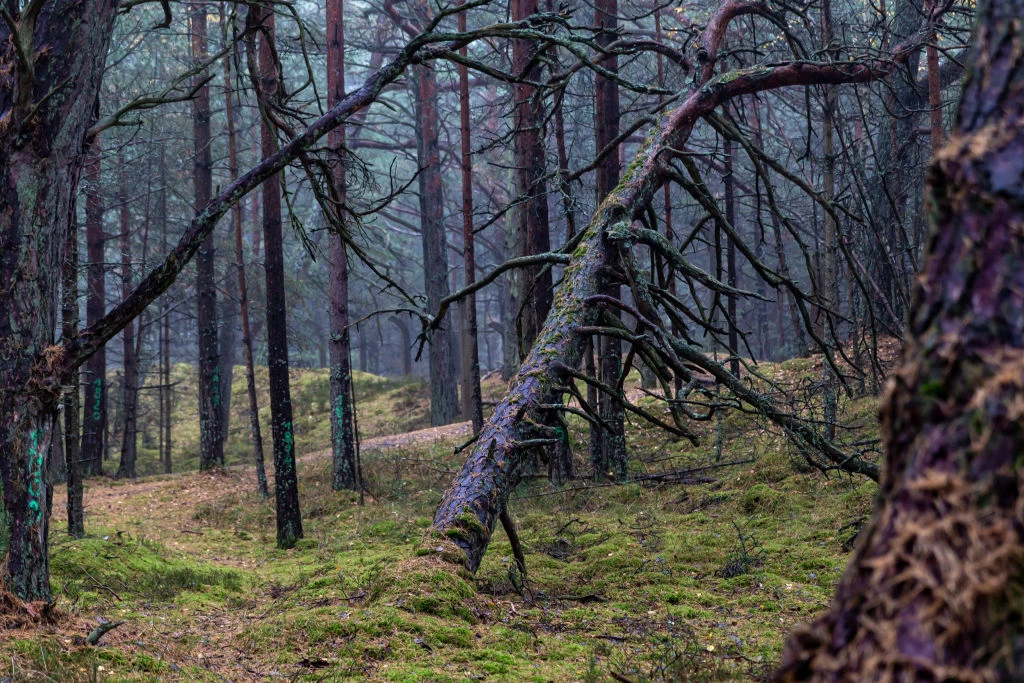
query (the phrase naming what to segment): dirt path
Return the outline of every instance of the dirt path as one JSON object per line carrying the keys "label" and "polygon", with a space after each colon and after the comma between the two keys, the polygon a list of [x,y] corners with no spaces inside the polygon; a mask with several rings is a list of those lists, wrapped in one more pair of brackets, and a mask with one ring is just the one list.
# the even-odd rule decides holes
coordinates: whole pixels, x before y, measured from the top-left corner
{"label": "dirt path", "polygon": [[[135,481],[115,482],[102,480],[94,485],[87,481],[84,497],[84,507],[87,515],[86,524],[99,522],[103,525],[124,526],[128,519],[128,509],[133,516],[141,507],[145,512],[147,522],[179,533],[194,526],[193,517],[198,505],[209,503],[230,493],[243,493],[255,487],[252,465],[233,465],[221,473],[189,471],[143,478]],[[384,451],[431,443],[445,442],[455,445],[471,437],[471,422],[463,422],[443,426],[367,439],[360,444],[362,456]],[[299,462],[312,462],[331,457],[330,449],[300,455]],[[55,493],[55,500],[63,500],[66,494],[62,485]],[[268,473],[272,483],[273,471],[270,465]]]}

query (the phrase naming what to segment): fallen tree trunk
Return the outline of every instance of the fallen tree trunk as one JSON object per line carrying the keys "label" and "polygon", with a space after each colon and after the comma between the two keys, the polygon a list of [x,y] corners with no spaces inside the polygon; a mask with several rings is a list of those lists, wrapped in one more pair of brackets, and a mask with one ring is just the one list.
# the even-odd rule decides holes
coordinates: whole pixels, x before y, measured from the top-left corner
{"label": "fallen tree trunk", "polygon": [[[465,555],[465,568],[475,573],[485,552],[495,526],[532,448],[555,442],[557,435],[547,426],[549,412],[558,405],[568,380],[575,374],[584,347],[585,331],[591,332],[600,315],[599,302],[617,267],[645,232],[635,225],[670,172],[669,163],[676,150],[681,150],[697,122],[733,97],[785,87],[868,82],[884,76],[922,44],[921,34],[895,48],[890,59],[821,63],[800,60],[734,71],[712,78],[717,49],[729,21],[743,14],[759,14],[777,22],[762,3],[726,0],[712,17],[697,55],[703,84],[692,91],[677,108],[664,116],[641,147],[620,183],[602,203],[574,251],[546,322],[508,391],[481,432],[471,455],[442,499],[433,521],[432,532],[450,538]],[[721,365],[706,358],[698,349],[665,333],[664,353],[675,357],[677,371],[685,372],[682,361],[701,367],[800,442],[822,452],[835,466],[878,479],[878,466],[852,459],[814,429],[749,387]],[[674,252],[671,256],[690,277],[723,293],[730,289]]]}

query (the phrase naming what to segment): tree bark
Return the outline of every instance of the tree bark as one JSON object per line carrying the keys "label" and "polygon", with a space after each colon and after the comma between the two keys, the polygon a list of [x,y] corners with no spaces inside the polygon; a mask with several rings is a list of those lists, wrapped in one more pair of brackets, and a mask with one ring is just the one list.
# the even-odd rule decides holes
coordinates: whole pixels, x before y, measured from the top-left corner
{"label": "tree bark", "polygon": [[[212,235],[203,240],[196,257],[196,281],[197,299],[199,413],[200,427],[200,471],[224,467],[222,398],[216,301],[215,246]],[[209,85],[204,83],[197,91],[193,99],[193,125],[194,147],[193,176],[196,213],[202,212],[211,201],[212,191],[211,115]],[[199,63],[207,60],[206,17],[208,7],[204,4],[190,5],[190,48],[193,61]]]}
{"label": "tree bark", "polygon": [[[74,208],[74,196],[82,170],[85,135],[92,117],[113,25],[116,4],[110,0],[55,0],[43,3],[7,3],[6,22],[0,26],[0,190],[0,280],[4,285],[0,323],[0,473],[10,532],[5,586],[23,600],[50,600],[47,545],[49,525],[45,507],[50,494],[44,464],[53,438],[61,387],[68,375],[59,368],[65,356],[54,343],[63,261]],[[47,48],[36,46],[37,35]]]}
{"label": "tree bark", "polygon": [[[105,238],[103,220],[104,214],[100,157],[101,151],[100,137],[96,136],[92,142],[85,172],[86,212],[87,282],[86,325],[91,326],[99,321],[105,313],[106,288]],[[85,382],[85,405],[81,448],[82,472],[84,476],[93,476],[101,473],[107,417],[106,349],[102,346],[86,363],[84,374]]]}
{"label": "tree bark", "polygon": [[[595,73],[595,145],[597,153],[605,153],[596,168],[597,204],[602,203],[618,184],[620,171],[618,149],[610,149],[618,135],[620,111],[618,85],[613,79]],[[596,476],[606,476],[617,481],[625,480],[628,472],[628,460],[624,428],[624,412],[618,398],[601,392],[598,399],[601,425],[591,425],[598,433],[592,436],[592,443],[597,450],[593,455]],[[622,342],[616,337],[604,335],[598,338],[598,379],[608,387],[619,387],[622,369]],[[617,0],[598,0],[594,5],[598,44],[606,47],[616,40],[618,5]],[[604,58],[599,64],[615,75],[618,70],[618,58],[613,55]],[[620,295],[620,287],[616,284],[610,284],[600,293],[618,299]],[[617,255],[612,251],[612,258],[606,267],[615,267]],[[608,310],[605,315],[618,316],[617,311]]]}
{"label": "tree bark", "polygon": [[[418,183],[424,265],[424,276],[428,310],[438,310],[442,301],[449,293],[447,277],[448,272],[447,243],[442,204],[443,190],[438,140],[437,88],[435,71],[429,66],[417,66],[413,68],[416,84],[415,102],[418,125],[418,161],[421,171],[418,177]],[[453,423],[459,416],[459,406],[451,326],[450,321],[448,326],[436,330],[430,335],[429,354],[429,379],[431,394],[431,426]]]}
{"label": "tree bark", "polygon": [[[137,456],[137,417],[139,372],[136,342],[136,328],[134,322],[129,322],[122,331],[123,367],[122,400],[123,427],[120,460],[116,475],[119,479],[136,477],[135,467]],[[131,216],[129,206],[124,156],[119,153],[118,158],[120,170],[120,242],[122,298],[126,298],[131,291],[132,248],[131,241]]]}
{"label": "tree bark", "polygon": [[[81,405],[80,372],[73,372],[70,379],[70,389],[64,396],[64,445],[67,497],[66,505],[68,534],[73,538],[81,538],[85,536],[83,502],[83,489],[80,456],[81,425],[80,421]],[[78,282],[78,222],[72,222],[68,235],[63,270],[62,293],[62,339],[70,339],[77,335],[79,323]]]}
{"label": "tree bark", "polygon": [[[290,393],[282,226],[280,177],[276,175],[263,182],[263,218],[264,264],[266,279],[266,321],[268,348],[269,386],[275,474],[275,499],[278,548],[292,548],[303,535],[297,485],[292,408]],[[264,28],[259,37],[259,66],[265,101],[260,103],[262,113],[261,132],[262,151],[265,158],[277,152],[276,134],[265,110],[277,93],[279,75],[273,58],[272,45],[275,36],[273,10],[252,6],[249,12],[260,12],[256,24]]]}
{"label": "tree bark", "polygon": [[826,614],[789,638],[780,680],[1019,680],[1024,673],[1019,645],[1024,619],[1018,598],[1024,579],[1022,524],[1021,414],[1024,323],[1024,102],[1024,38],[1021,25],[1024,1],[980,2],[974,41],[976,54],[964,91],[957,125],[948,145],[934,158],[928,175],[929,257],[915,287],[905,356],[883,399],[881,417],[887,457],[885,477],[874,516]]}
{"label": "tree bark", "polygon": [[[353,424],[351,350],[349,328],[348,289],[348,262],[345,242],[341,233],[345,226],[344,203],[346,199],[345,150],[345,126],[341,125],[332,130],[328,137],[328,144],[336,156],[332,169],[334,216],[328,218],[335,228],[330,237],[329,271],[330,325],[329,344],[333,490],[357,490],[360,486],[356,464],[355,443],[356,436]],[[344,0],[327,0],[327,47],[328,93],[329,106],[334,106],[343,99],[345,92]]]}
{"label": "tree bark", "polygon": [[[513,39],[512,71],[524,79],[513,84],[514,107],[513,112],[513,155],[515,200],[517,204],[510,213],[511,230],[515,237],[514,257],[545,253],[550,250],[546,173],[546,152],[542,132],[543,120],[542,101],[534,84],[540,77],[540,60],[536,59],[537,47],[533,41],[526,39]],[[514,274],[512,278],[514,308],[513,315],[522,314],[521,333],[517,341],[520,349],[528,349],[536,337],[551,307],[553,283],[550,268],[532,266]],[[537,12],[538,0],[513,0],[511,4],[512,21],[523,20]]]}

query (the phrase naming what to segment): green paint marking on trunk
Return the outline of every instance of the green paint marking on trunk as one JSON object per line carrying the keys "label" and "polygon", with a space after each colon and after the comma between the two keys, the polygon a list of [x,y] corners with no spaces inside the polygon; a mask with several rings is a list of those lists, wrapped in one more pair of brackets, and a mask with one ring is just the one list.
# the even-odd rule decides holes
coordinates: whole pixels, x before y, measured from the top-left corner
{"label": "green paint marking on trunk", "polygon": [[41,502],[43,485],[42,476],[44,460],[44,454],[39,447],[40,430],[36,429],[30,433],[31,443],[29,449],[30,478],[28,490],[29,497],[28,506],[33,518],[31,523],[37,523],[41,519],[42,509]]}
{"label": "green paint marking on trunk", "polygon": [[284,423],[284,435],[283,439],[285,448],[284,463],[287,467],[291,467],[293,464],[294,442],[292,431],[292,422],[289,421]]}
{"label": "green paint marking on trunk", "polygon": [[212,386],[212,402],[215,409],[220,407],[220,382],[219,367],[215,367],[213,371],[211,380]]}
{"label": "green paint marking on trunk", "polygon": [[94,403],[92,414],[94,421],[100,421],[102,416],[102,403],[103,389],[102,385],[103,381],[102,378],[97,378],[94,382],[94,391],[93,389]]}

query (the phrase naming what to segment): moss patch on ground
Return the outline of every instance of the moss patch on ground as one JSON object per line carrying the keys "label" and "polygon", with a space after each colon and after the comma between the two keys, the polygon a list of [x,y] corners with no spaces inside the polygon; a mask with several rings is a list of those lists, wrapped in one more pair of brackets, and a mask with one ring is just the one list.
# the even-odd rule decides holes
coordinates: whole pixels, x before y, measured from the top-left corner
{"label": "moss patch on ground", "polygon": [[[259,501],[250,468],[149,478],[130,483],[91,479],[86,488],[87,539],[67,539],[62,520],[53,519],[52,584],[66,618],[56,626],[23,625],[0,640],[0,654],[12,680],[363,680],[609,680],[613,673],[629,680],[745,680],[764,675],[778,661],[786,632],[825,608],[845,564],[859,522],[870,513],[875,486],[866,480],[806,470],[803,460],[772,427],[754,416],[734,413],[698,425],[703,446],[694,446],[637,423],[629,425],[633,474],[699,469],[700,483],[607,485],[579,479],[558,490],[536,477],[513,492],[510,507],[525,549],[528,574],[523,586],[504,533],[498,530],[475,578],[467,578],[431,548],[424,541],[436,504],[462,461],[452,454],[453,439],[406,440],[401,447],[365,453],[366,504],[351,492],[332,492],[329,456],[307,452],[298,465],[306,536],[292,551],[274,548],[273,501]],[[873,399],[842,403],[846,416],[863,421],[851,442],[875,431]],[[79,642],[99,619],[126,620],[95,648]],[[799,361],[812,367],[771,366],[774,379],[799,381],[815,372],[812,361]],[[585,430],[570,420],[579,471],[586,471]],[[382,395],[407,389],[381,387]]]}

